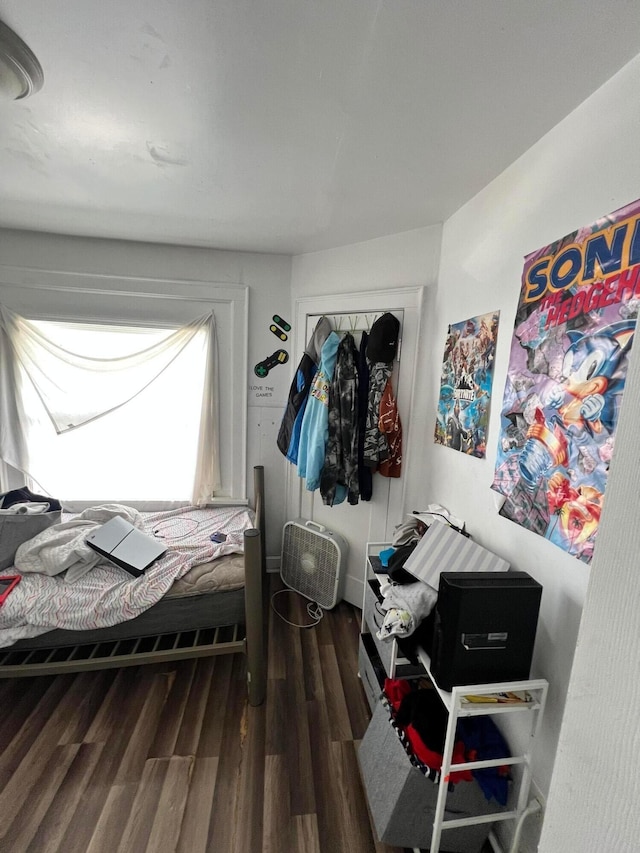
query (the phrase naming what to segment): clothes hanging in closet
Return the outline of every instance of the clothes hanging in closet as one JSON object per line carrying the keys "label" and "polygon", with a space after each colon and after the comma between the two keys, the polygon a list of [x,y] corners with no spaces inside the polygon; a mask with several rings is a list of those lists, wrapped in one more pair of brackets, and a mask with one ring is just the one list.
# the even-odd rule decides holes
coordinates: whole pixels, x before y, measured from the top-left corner
{"label": "clothes hanging in closet", "polygon": [[366,354],[368,343],[368,332],[362,332],[358,358],[358,470],[360,499],[364,501],[370,501],[372,497],[373,485],[372,469],[364,463],[364,447],[368,405],[369,379],[369,364]]}
{"label": "clothes hanging in closet", "polygon": [[364,464],[377,470],[384,476],[399,477],[401,472],[402,444],[402,433],[400,420],[391,382],[392,368],[398,349],[400,326],[398,319],[391,312],[385,312],[373,324],[367,345],[366,354],[370,364],[369,394],[364,444]]}
{"label": "clothes hanging in closet", "polygon": [[291,384],[287,403],[277,438],[277,446],[290,462],[297,465],[301,426],[308,397],[311,386],[318,369],[322,347],[331,331],[329,319],[323,316],[319,320],[302,356]]}
{"label": "clothes hanging in closet", "polygon": [[328,433],[328,417],[329,387],[333,377],[340,337],[337,333],[331,331],[322,347],[319,368],[312,383],[302,421],[298,454],[298,475],[306,480],[306,488],[311,492],[319,488],[321,475],[324,463]]}
{"label": "clothes hanging in closet", "polygon": [[381,400],[392,371],[392,365],[382,362],[369,363],[370,374],[366,423],[364,441],[364,464],[375,469],[380,463],[389,457],[389,449],[386,437],[382,432],[379,425]]}
{"label": "clothes hanging in closet", "polygon": [[359,349],[353,337],[355,322],[350,317],[351,331],[341,336],[331,329],[329,318],[322,316],[318,321],[291,383],[287,403],[278,434],[277,446],[287,459],[297,465],[299,477],[306,479],[307,491],[320,490],[325,505],[337,505],[347,500],[353,506],[361,500],[371,500],[373,491],[373,475],[377,470],[383,477],[401,476],[402,450],[402,428],[391,380],[398,343],[399,322],[388,312],[375,321],[370,334],[363,331]]}
{"label": "clothes hanging in closet", "polygon": [[320,484],[320,490],[324,504],[331,505],[341,504],[347,498],[350,505],[358,504],[359,497],[358,470],[358,354],[353,336],[347,332],[339,345],[334,373],[329,392],[328,437],[324,464]]}
{"label": "clothes hanging in closet", "polygon": [[379,429],[386,437],[389,454],[387,458],[380,463],[378,470],[380,474],[387,477],[396,478],[401,477],[402,461],[402,427],[396,399],[393,392],[392,379],[389,378],[385,387],[380,404],[379,423]]}

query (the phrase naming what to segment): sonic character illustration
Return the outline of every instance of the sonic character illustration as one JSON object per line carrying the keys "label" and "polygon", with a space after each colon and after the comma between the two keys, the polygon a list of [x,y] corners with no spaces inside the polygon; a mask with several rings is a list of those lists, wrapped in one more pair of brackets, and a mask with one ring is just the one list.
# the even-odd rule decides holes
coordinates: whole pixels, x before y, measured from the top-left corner
{"label": "sonic character illustration", "polygon": [[561,537],[569,546],[569,550],[591,551],[601,514],[605,484],[626,370],[626,360],[632,344],[636,323],[634,319],[618,321],[592,333],[570,330],[565,333],[570,343],[564,354],[560,374],[548,382],[535,401],[534,415],[528,426],[517,463],[522,485],[532,493],[544,481],[549,513],[555,519],[547,536]]}
{"label": "sonic character illustration", "polygon": [[536,408],[535,419],[528,429],[525,443],[519,458],[519,469],[525,484],[532,488],[555,468],[567,468],[572,461],[572,443],[577,447],[592,438],[596,444],[612,434],[616,423],[620,396],[624,381],[626,357],[631,346],[635,329],[635,320],[622,320],[603,328],[592,334],[571,330],[566,333],[571,343],[564,355],[561,374],[544,396],[544,409],[558,412],[548,417],[540,408]]}
{"label": "sonic character illustration", "polygon": [[614,428],[617,416],[618,396],[622,389],[625,374],[619,369],[630,348],[636,324],[634,320],[623,320],[608,326],[591,335],[571,330],[566,333],[571,343],[565,354],[562,369],[561,384],[558,389],[565,399],[558,395],[549,401],[549,405],[558,405],[558,413],[563,424],[568,429],[588,430],[599,434],[604,428],[610,433]]}

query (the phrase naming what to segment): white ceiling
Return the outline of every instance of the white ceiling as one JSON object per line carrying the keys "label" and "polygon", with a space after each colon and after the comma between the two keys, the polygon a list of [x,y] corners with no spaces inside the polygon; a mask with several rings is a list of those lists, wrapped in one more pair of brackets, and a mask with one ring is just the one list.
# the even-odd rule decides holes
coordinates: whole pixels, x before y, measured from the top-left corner
{"label": "white ceiling", "polygon": [[640,4],[637,0],[281,0],[0,0],[0,17],[28,43],[44,67],[43,91],[24,101],[0,103],[0,227],[223,248],[297,254],[355,242],[442,222],[639,52]]}

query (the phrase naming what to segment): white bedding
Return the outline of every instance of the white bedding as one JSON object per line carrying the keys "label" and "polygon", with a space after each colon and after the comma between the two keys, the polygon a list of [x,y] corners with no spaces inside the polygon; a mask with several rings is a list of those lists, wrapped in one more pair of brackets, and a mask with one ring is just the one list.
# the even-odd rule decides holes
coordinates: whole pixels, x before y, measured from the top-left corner
{"label": "white bedding", "polygon": [[[191,567],[211,561],[226,554],[242,553],[244,549],[243,532],[254,525],[254,513],[243,507],[204,508],[189,507],[162,512],[140,514],[140,527],[166,544],[168,551],[140,577],[135,578],[102,558],[85,573],[75,571],[73,583],[67,579],[68,570],[58,575],[49,560],[57,547],[59,556],[67,560],[70,567],[76,566],[78,555],[82,555],[83,542],[73,538],[67,521],[52,526],[48,547],[37,541],[29,553],[34,566],[38,559],[44,560],[42,566],[49,574],[33,571],[6,570],[6,574],[21,574],[21,579],[0,610],[0,647],[9,646],[21,639],[33,637],[53,629],[84,630],[106,627],[134,618],[160,600],[178,579],[183,577]],[[92,528],[83,523],[87,520],[94,525],[102,522],[85,517],[81,526],[81,539]],[[227,538],[223,543],[211,542],[210,535],[215,532],[224,532]],[[97,517],[105,520],[104,513],[98,512]],[[127,515],[128,521],[137,516]],[[92,551],[89,559],[96,559]]]}

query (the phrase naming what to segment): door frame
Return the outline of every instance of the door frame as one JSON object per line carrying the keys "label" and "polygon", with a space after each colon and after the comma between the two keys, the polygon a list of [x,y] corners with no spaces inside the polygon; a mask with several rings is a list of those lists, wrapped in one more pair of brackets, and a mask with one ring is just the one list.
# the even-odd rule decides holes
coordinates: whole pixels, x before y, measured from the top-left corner
{"label": "door frame", "polygon": [[[394,528],[401,519],[405,506],[408,455],[412,447],[414,427],[412,414],[417,367],[424,286],[415,286],[381,290],[334,294],[301,298],[295,301],[295,331],[292,349],[295,354],[294,363],[300,361],[308,340],[308,318],[317,315],[359,314],[370,315],[387,312],[403,311],[403,320],[394,374],[394,389],[397,399],[403,431],[403,475],[397,479],[377,477],[373,497],[369,503],[370,513],[366,541],[350,541],[348,519],[349,505],[345,503],[331,509],[331,514],[336,513],[336,527],[349,541],[350,550],[344,596],[346,600],[358,606],[362,605],[364,585],[364,569],[367,541],[390,541]],[[314,520],[315,503],[323,504],[318,492],[307,492],[295,466],[287,465],[286,496],[287,517]],[[339,523],[347,515],[346,524]]]}

